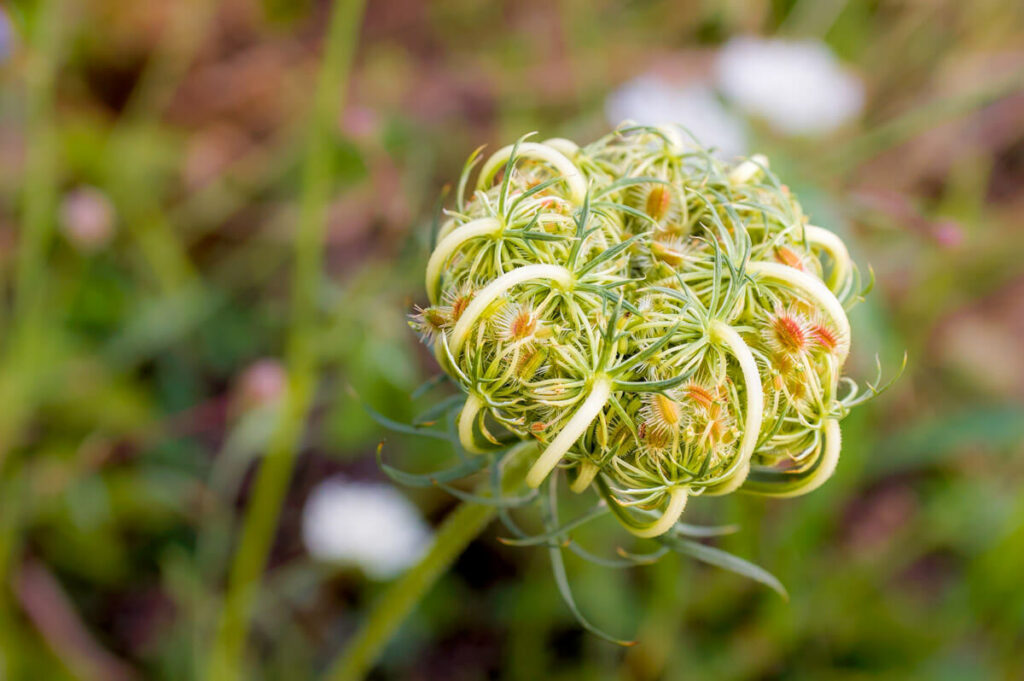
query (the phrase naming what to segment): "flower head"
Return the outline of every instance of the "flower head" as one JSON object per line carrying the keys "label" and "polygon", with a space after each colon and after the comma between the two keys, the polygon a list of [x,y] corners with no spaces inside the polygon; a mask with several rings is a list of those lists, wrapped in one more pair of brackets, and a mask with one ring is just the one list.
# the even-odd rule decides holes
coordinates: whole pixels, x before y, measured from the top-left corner
{"label": "flower head", "polygon": [[527,303],[517,304],[506,304],[496,316],[494,322],[497,338],[502,341],[514,346],[524,346],[532,345],[543,331],[543,323],[537,309]]}
{"label": "flower head", "polygon": [[816,347],[828,353],[836,353],[843,344],[843,339],[840,332],[827,320],[820,313],[816,313],[809,321],[809,330]]}
{"label": "flower head", "polygon": [[645,395],[644,404],[640,412],[647,433],[670,434],[680,429],[684,421],[684,413],[682,407],[673,395],[656,392]]}
{"label": "flower head", "polygon": [[[693,143],[678,129],[630,127],[581,148],[566,140],[526,141],[500,150],[482,165],[476,188],[440,235],[428,282],[435,305],[417,309],[411,323],[428,342],[447,341],[437,355],[445,370],[472,398],[458,417],[460,439],[468,451],[499,447],[518,439],[539,445],[525,482],[536,488],[561,468],[570,468],[575,492],[592,484],[629,529],[643,536],[665,533],[683,510],[685,495],[791,484],[788,471],[772,469],[773,462],[789,457],[824,456],[822,431],[847,407],[835,399],[848,343],[848,323],[837,295],[821,277],[845,252],[824,228],[794,229],[808,222],[795,196],[772,173],[764,156],[730,165]],[[649,522],[629,514],[638,507],[661,519]],[[756,469],[756,484],[745,480]]]}
{"label": "flower head", "polygon": [[[444,371],[470,398],[444,423],[458,423],[458,439],[465,450],[493,458],[490,497],[503,497],[518,486],[541,487],[566,470],[573,493],[593,489],[603,501],[596,511],[613,513],[626,529],[640,537],[677,537],[686,530],[677,523],[690,497],[738,491],[789,497],[816,489],[833,471],[840,441],[838,420],[857,400],[855,389],[839,400],[839,380],[849,347],[849,324],[845,314],[856,272],[837,236],[820,227],[810,228],[796,197],[773,175],[764,157],[726,164],[673,127],[627,126],[583,148],[567,140],[526,141],[502,149],[482,164],[476,186],[443,228],[428,270],[427,287],[433,306],[417,309],[411,323],[434,348]],[[636,97],[653,117],[674,96],[641,81],[609,99],[610,111]],[[552,523],[538,543],[570,534]],[[508,502],[518,504],[533,497],[520,490]],[[824,279],[822,274],[842,269],[848,276]],[[470,187],[471,163],[459,184]],[[526,470],[521,480],[508,472]]]}

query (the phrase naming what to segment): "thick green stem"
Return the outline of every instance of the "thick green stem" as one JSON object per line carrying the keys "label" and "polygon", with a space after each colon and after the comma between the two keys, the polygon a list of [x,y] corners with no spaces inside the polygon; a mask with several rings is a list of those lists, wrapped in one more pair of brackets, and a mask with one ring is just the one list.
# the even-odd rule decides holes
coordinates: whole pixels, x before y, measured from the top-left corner
{"label": "thick green stem", "polygon": [[803,236],[812,247],[816,247],[828,253],[832,260],[832,268],[827,281],[828,286],[834,293],[838,293],[849,276],[852,270],[852,262],[847,248],[842,240],[834,233],[826,229],[808,224],[803,230]]}
{"label": "thick green stem", "polygon": [[20,626],[8,588],[13,565],[20,550],[23,518],[30,497],[16,461],[8,462],[7,457],[36,407],[38,386],[47,369],[55,334],[47,298],[48,282],[52,275],[47,269],[48,246],[52,235],[53,209],[57,192],[58,165],[57,138],[54,110],[57,74],[62,54],[62,20],[66,9],[62,1],[38,2],[30,35],[31,47],[26,76],[28,123],[22,218],[16,257],[12,328],[4,330],[4,304],[0,306],[0,402],[3,406],[0,416],[0,678],[14,678],[29,672],[19,665],[24,652],[19,634]]}
{"label": "thick green stem", "polygon": [[372,612],[348,647],[344,655],[326,676],[333,681],[356,681],[366,675],[398,628],[425,594],[448,569],[455,560],[495,517],[496,508],[464,501],[445,521],[439,530],[431,549],[417,565],[391,586],[375,605]]}
{"label": "thick green stem", "polygon": [[[366,676],[400,626],[411,613],[418,603],[465,549],[493,519],[496,513],[496,506],[463,502],[448,517],[439,529],[429,550],[416,565],[390,586],[373,607],[369,615],[341,655],[333,662],[325,676],[326,681],[358,681]],[[502,493],[511,493],[521,486],[527,465],[536,447],[535,443],[524,443],[508,454],[509,465],[503,470]]]}
{"label": "thick green stem", "polygon": [[571,483],[570,487],[571,491],[577,494],[583,493],[591,484],[599,471],[599,467],[593,463],[588,461],[584,461],[580,463],[578,475],[575,480]]}
{"label": "thick green stem", "polygon": [[641,526],[625,525],[626,529],[636,536],[643,538],[652,538],[657,537],[667,532],[676,524],[685,508],[688,498],[688,490],[684,487],[676,487],[669,492],[669,502],[661,516],[650,523]]}
{"label": "thick green stem", "polygon": [[288,390],[278,424],[258,473],[230,573],[223,609],[208,663],[207,678],[212,681],[232,680],[243,676],[242,664],[250,617],[276,529],[279,513],[287,490],[305,419],[315,390],[317,371],[313,339],[315,331],[316,303],[320,282],[327,204],[330,195],[333,147],[330,142],[340,111],[364,7],[364,0],[342,0],[335,5],[328,31],[324,61],[320,71],[305,162],[298,232],[295,247],[296,262],[292,284],[292,318],[288,341]]}
{"label": "thick green stem", "polygon": [[466,451],[477,454],[485,452],[486,450],[478,446],[474,434],[474,426],[481,410],[484,405],[483,401],[471,393],[467,397],[466,402],[461,411],[458,421],[458,433],[460,442]]}
{"label": "thick green stem", "polygon": [[688,488],[684,486],[678,486],[668,490],[668,502],[665,509],[659,517],[647,522],[637,520],[635,516],[623,505],[618,501],[608,483],[603,477],[599,477],[596,481],[598,491],[610,510],[626,529],[636,536],[644,538],[652,538],[660,536],[669,531],[678,521],[686,506],[689,494]]}

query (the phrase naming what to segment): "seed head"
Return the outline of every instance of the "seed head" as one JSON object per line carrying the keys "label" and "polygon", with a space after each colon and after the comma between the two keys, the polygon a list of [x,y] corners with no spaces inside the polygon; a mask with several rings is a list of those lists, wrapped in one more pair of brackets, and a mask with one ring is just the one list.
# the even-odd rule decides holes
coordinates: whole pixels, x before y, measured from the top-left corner
{"label": "seed head", "polygon": [[648,433],[670,433],[679,429],[683,421],[684,415],[681,406],[671,395],[656,393],[648,393],[644,400],[644,405],[640,412]]}
{"label": "seed head", "polygon": [[541,329],[541,322],[537,312],[530,304],[507,304],[494,319],[499,339],[513,345],[531,345],[536,339],[538,333]]}
{"label": "seed head", "polygon": [[425,344],[433,345],[437,339],[451,324],[450,310],[443,306],[431,306],[423,308],[416,306],[414,314],[410,315],[409,324],[419,335]]}
{"label": "seed head", "polygon": [[773,313],[768,316],[767,323],[762,333],[764,339],[769,348],[778,353],[785,355],[796,356],[811,350],[815,341],[811,326],[805,315],[791,307],[783,308],[777,305]]}
{"label": "seed head", "polygon": [[[755,486],[785,472],[772,467],[783,459],[809,460],[830,419],[849,410],[836,396],[848,342],[845,321],[838,316],[855,293],[821,277],[835,268],[836,239],[823,228],[799,230],[809,222],[795,196],[772,175],[766,158],[726,164],[672,130],[626,127],[584,148],[562,140],[513,144],[483,163],[474,189],[472,163],[459,185],[467,187],[437,247],[445,265],[431,275],[431,293],[441,292],[441,305],[416,310],[410,322],[428,343],[446,334],[446,354],[437,353],[445,369],[466,393],[492,396],[488,414],[506,430],[500,437],[536,441],[543,446],[527,480],[534,487],[566,467],[576,488],[593,479],[609,508],[648,508],[654,515],[680,509],[685,496],[742,485],[749,469]],[[844,271],[855,273],[853,263],[842,262]]]}
{"label": "seed head", "polygon": [[816,315],[810,322],[809,329],[815,344],[824,351],[830,353],[834,353],[840,345],[841,338],[838,332],[834,330],[828,322],[820,315]]}

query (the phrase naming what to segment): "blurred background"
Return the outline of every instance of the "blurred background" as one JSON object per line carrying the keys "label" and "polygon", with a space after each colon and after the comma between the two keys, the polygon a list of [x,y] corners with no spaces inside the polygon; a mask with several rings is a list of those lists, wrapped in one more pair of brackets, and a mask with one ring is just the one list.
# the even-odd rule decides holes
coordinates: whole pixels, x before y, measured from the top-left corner
{"label": "blurred background", "polygon": [[742,526],[716,544],[771,570],[790,589],[790,602],[742,577],[671,557],[651,567],[617,571],[569,559],[576,600],[591,620],[641,644],[624,650],[583,632],[559,598],[543,549],[502,546],[500,526],[487,530],[431,592],[386,651],[374,679],[1022,679],[1024,670],[1024,4],[1010,0],[697,0],[687,2],[555,0],[500,2],[389,0],[370,4],[362,18],[343,109],[330,129],[327,228],[312,320],[296,331],[290,295],[308,125],[330,3],[310,0],[97,0],[0,3],[0,662],[4,679],[200,679],[257,461],[265,454],[289,378],[288,337],[304,342],[316,381],[308,415],[298,421],[296,456],[253,616],[245,679],[314,679],[345,644],[384,585],[415,560],[455,501],[445,490],[398,488],[381,475],[373,453],[383,438],[385,460],[410,471],[431,470],[452,456],[438,441],[388,434],[368,416],[354,393],[393,419],[408,421],[445,391],[410,397],[437,368],[404,322],[412,303],[420,302],[431,220],[469,153],[481,143],[496,148],[531,130],[588,143],[627,117],[645,123],[682,122],[726,158],[762,152],[816,222],[844,235],[862,268],[875,270],[876,290],[852,314],[855,353],[849,371],[859,380],[895,374],[906,349],[908,368],[895,387],[844,421],[844,456],[829,486],[803,499],[772,501],[735,497],[694,505],[693,518]]}

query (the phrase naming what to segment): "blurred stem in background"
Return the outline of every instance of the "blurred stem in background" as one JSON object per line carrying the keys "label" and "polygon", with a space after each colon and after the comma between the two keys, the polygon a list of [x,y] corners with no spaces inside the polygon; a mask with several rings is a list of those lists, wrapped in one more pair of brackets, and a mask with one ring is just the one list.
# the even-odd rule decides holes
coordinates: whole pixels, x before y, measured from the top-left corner
{"label": "blurred stem in background", "polygon": [[[484,530],[497,514],[498,506],[468,501],[462,502],[447,518],[438,531],[430,548],[424,556],[398,580],[391,585],[373,606],[360,628],[328,670],[324,681],[360,681],[369,673],[391,639],[418,603],[478,535]],[[516,446],[507,456],[508,462],[502,473],[502,491],[511,494],[523,485],[527,470],[538,454],[536,443],[526,442]],[[478,493],[483,496],[490,492],[491,485],[482,485]]]}
{"label": "blurred stem in background", "polygon": [[331,666],[325,677],[326,681],[361,681],[372,668],[393,636],[421,599],[495,516],[497,508],[464,501],[448,516],[436,535],[430,549],[421,561],[390,586],[374,606],[340,657]]}
{"label": "blurred stem in background", "polygon": [[326,228],[326,208],[330,195],[335,129],[339,119],[364,7],[364,0],[341,0],[334,5],[326,39],[323,63],[319,74],[303,171],[303,181],[291,297],[292,314],[287,348],[288,388],[278,424],[258,472],[231,569],[220,621],[208,664],[207,678],[216,680],[241,678],[245,644],[253,608],[274,536],[309,407],[315,391],[317,368],[315,345],[317,301],[321,285],[321,266]]}
{"label": "blurred stem in background", "polygon": [[692,566],[682,566],[680,556],[671,552],[649,567],[650,587],[650,602],[645,610],[646,615],[636,638],[645,644],[628,649],[624,655],[622,671],[623,681],[653,681],[667,677],[666,670],[674,658],[684,657],[685,644],[679,640],[682,629],[680,614],[684,609],[681,591],[686,581],[681,578],[687,572],[692,571]]}
{"label": "blurred stem in background", "polygon": [[1005,76],[983,83],[960,94],[936,100],[927,105],[915,107],[877,125],[858,137],[849,146],[842,146],[834,155],[824,157],[831,165],[824,170],[831,175],[840,176],[850,173],[879,154],[895,147],[941,124],[977,111],[1002,99],[1024,90],[1024,69],[1018,67]]}
{"label": "blurred stem in background", "polygon": [[5,407],[0,413],[0,464],[2,464],[25,415],[31,410],[32,370],[40,364],[39,356],[46,344],[42,330],[45,315],[46,275],[45,266],[46,250],[52,234],[53,208],[56,202],[56,144],[53,115],[55,80],[59,56],[59,24],[61,12],[59,0],[41,4],[32,21],[32,51],[27,78],[28,102],[26,116],[29,126],[23,204],[23,215],[17,250],[13,314],[3,339],[3,371],[0,377],[0,401]]}
{"label": "blurred stem in background", "polygon": [[7,461],[9,452],[32,411],[41,380],[38,375],[47,365],[47,354],[57,342],[56,333],[48,333],[46,252],[52,233],[56,188],[56,163],[57,151],[54,127],[55,80],[61,52],[60,27],[63,11],[60,0],[40,3],[31,22],[31,52],[27,81],[28,105],[26,115],[29,126],[21,230],[18,238],[13,315],[10,321],[0,318],[0,349],[0,490],[0,678],[10,678],[18,673],[17,653],[20,649],[9,587],[20,537],[21,502],[25,493],[23,481],[18,478],[16,462]]}

